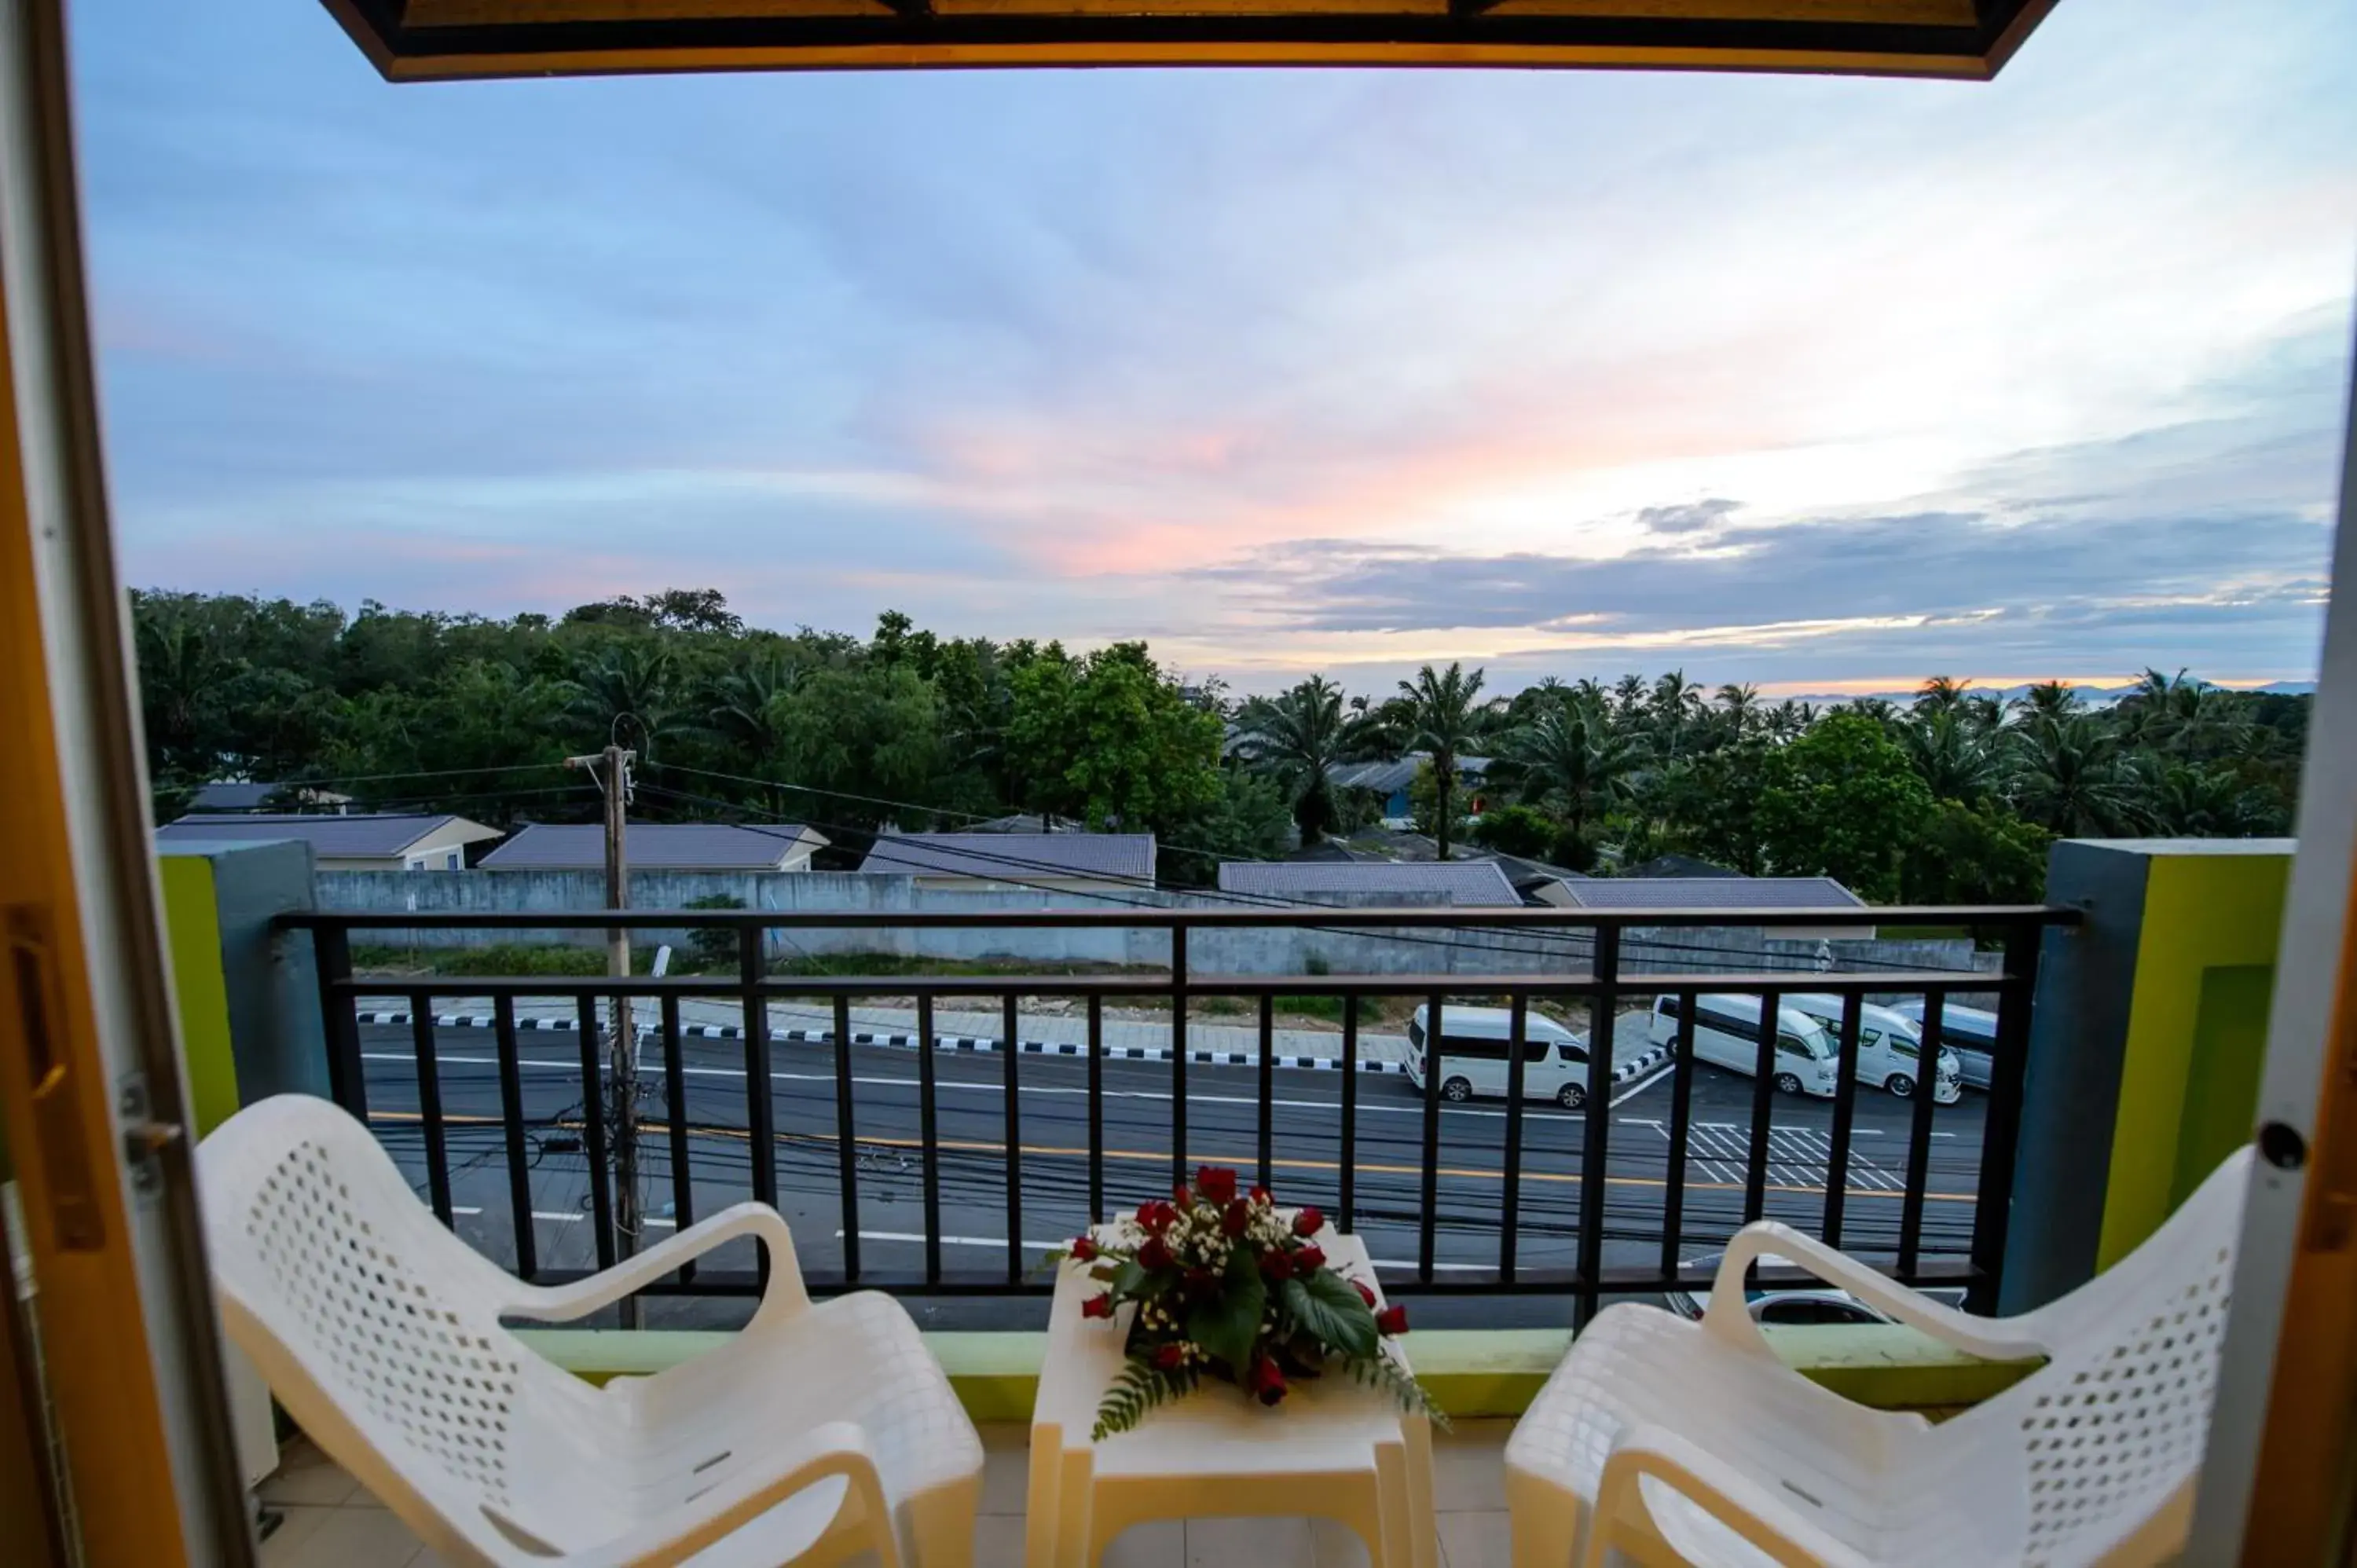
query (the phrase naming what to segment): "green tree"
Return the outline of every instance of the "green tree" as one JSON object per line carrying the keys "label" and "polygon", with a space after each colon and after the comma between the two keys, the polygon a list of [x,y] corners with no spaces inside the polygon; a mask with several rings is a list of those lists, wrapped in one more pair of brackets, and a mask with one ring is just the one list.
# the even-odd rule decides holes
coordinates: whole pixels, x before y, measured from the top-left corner
{"label": "green tree", "polygon": [[1217,797],[1223,726],[1218,715],[1190,703],[1175,681],[1153,662],[1144,643],[1121,643],[1076,660],[1060,655],[1036,659],[1014,673],[1007,734],[1008,750],[1018,760],[1027,802],[1044,812],[1075,818],[1097,830],[1163,831]]}
{"label": "green tree", "polygon": [[1337,809],[1329,772],[1344,758],[1353,725],[1344,710],[1341,689],[1321,676],[1314,676],[1275,696],[1248,701],[1238,715],[1239,754],[1282,786],[1289,800],[1302,844],[1315,844],[1336,825]]}
{"label": "green tree", "polygon": [[1937,800],[1903,854],[1900,897],[1910,904],[2036,903],[2043,899],[2047,853],[2053,835],[1995,805],[1975,806],[1952,799]]}
{"label": "green tree", "polygon": [[2143,816],[2135,784],[2125,765],[2121,734],[2101,718],[2085,713],[2058,719],[2039,717],[2023,726],[2019,764],[2013,788],[2015,803],[2025,815],[2061,837],[2100,836],[2131,831]]}
{"label": "green tree", "polygon": [[1448,859],[1454,832],[1460,759],[1471,747],[1481,745],[1492,729],[1492,710],[1478,697],[1484,682],[1484,671],[1478,669],[1469,673],[1454,661],[1444,673],[1424,665],[1415,682],[1400,682],[1400,696],[1405,703],[1406,742],[1403,750],[1425,752],[1433,770],[1436,804],[1434,831],[1439,859]]}
{"label": "green tree", "polygon": [[1565,826],[1543,811],[1526,804],[1513,804],[1491,810],[1474,821],[1469,832],[1475,843],[1501,854],[1534,859],[1545,859],[1553,854],[1565,831]]}
{"label": "green tree", "polygon": [[1526,797],[1556,808],[1574,837],[1584,838],[1591,822],[1625,797],[1641,759],[1637,749],[1616,731],[1603,704],[1589,698],[1555,702],[1540,710],[1530,724],[1507,735],[1501,756],[1510,778],[1520,784]]}
{"label": "green tree", "polygon": [[1836,714],[1795,742],[1766,755],[1757,821],[1767,862],[1779,873],[1830,875],[1869,900],[1887,901],[1898,896],[1904,857],[1932,815],[1932,798],[1901,750],[1877,720],[1854,714]]}

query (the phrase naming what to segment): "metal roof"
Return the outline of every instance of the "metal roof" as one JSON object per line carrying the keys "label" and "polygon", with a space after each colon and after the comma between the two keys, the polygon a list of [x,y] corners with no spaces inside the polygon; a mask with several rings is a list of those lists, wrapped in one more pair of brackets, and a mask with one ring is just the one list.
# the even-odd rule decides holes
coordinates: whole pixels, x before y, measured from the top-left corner
{"label": "metal roof", "polygon": [[1022,832],[943,832],[880,835],[859,869],[864,873],[892,875],[947,875],[1016,883],[1042,878],[1082,877],[1128,881],[1150,887],[1155,878],[1156,843],[1153,833]]}
{"label": "metal roof", "polygon": [[1863,73],[1985,79],[1992,77],[2050,8],[2054,0],[324,0],[328,10],[387,80],[730,70],[1017,66],[1288,65],[1564,67]]}
{"label": "metal roof", "polygon": [[[1376,760],[1330,765],[1326,777],[1334,788],[1368,790],[1384,796],[1407,788],[1429,759],[1428,755],[1418,751],[1393,760]],[[1480,779],[1486,774],[1493,760],[1485,757],[1461,756],[1457,760],[1459,778]]]}
{"label": "metal roof", "polygon": [[1588,877],[1562,883],[1573,906],[1606,909],[1853,909],[1866,908],[1865,901],[1831,877]]}
{"label": "metal roof", "polygon": [[275,814],[242,812],[228,814],[192,813],[156,830],[159,842],[301,840],[309,843],[320,857],[393,857],[449,822],[461,822],[468,831],[460,842],[473,843],[500,836],[497,830],[449,814]]}
{"label": "metal roof", "polygon": [[1217,873],[1221,891],[1257,897],[1311,901],[1344,897],[1362,897],[1407,895],[1444,896],[1456,907],[1519,907],[1523,901],[1496,862],[1465,861],[1370,864],[1360,862],[1223,862]]}
{"label": "metal roof", "polygon": [[[825,845],[829,841],[810,828],[797,824],[765,824],[758,828],[724,823],[628,823],[623,852],[630,870],[775,870],[788,856]],[[605,832],[600,824],[529,824],[484,857],[479,865],[488,869],[603,869]]]}

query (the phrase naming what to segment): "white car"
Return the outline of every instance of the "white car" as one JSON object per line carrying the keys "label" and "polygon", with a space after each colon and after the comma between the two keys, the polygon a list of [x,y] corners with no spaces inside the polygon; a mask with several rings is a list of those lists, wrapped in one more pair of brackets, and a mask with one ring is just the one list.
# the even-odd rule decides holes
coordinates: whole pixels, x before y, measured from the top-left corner
{"label": "white car", "polygon": [[[1444,1033],[1438,1053],[1441,1098],[1460,1103],[1477,1095],[1502,1099],[1508,1091],[1512,1016],[1508,1010],[1443,1004]],[[1534,1011],[1525,1013],[1523,1098],[1553,1101],[1569,1111],[1585,1107],[1589,1090],[1588,1055],[1586,1036]],[[1427,1048],[1426,1007],[1418,1006],[1408,1025],[1407,1078],[1419,1091],[1425,1088]]]}
{"label": "white car", "polygon": [[[1918,1026],[1896,1010],[1865,1003],[1860,1007],[1859,1048],[1856,1077],[1902,1099],[1911,1097],[1921,1075],[1921,1039]],[[1817,1020],[1838,1045],[1844,1003],[1838,995],[1804,993],[1788,997],[1790,1004]],[[1939,1051],[1933,1086],[1934,1104],[1952,1104],[1961,1099],[1961,1068],[1955,1053],[1944,1047]]]}
{"label": "white car", "polygon": [[[1836,1091],[1838,1056],[1831,1036],[1814,1018],[1785,998],[1779,1007],[1777,1042],[1773,1058],[1772,1082],[1779,1091],[1830,1099]],[[1693,1049],[1695,1058],[1749,1077],[1757,1073],[1762,1003],[1759,996],[1737,993],[1698,995],[1693,1026]],[[1679,1029],[1681,1000],[1677,995],[1665,993],[1656,997],[1650,1024],[1650,1037],[1653,1045],[1674,1047]]]}
{"label": "white car", "polygon": [[[1963,1082],[1967,1086],[1986,1090],[1991,1087],[1993,1056],[1996,1036],[1996,1014],[1950,1001],[1943,1008],[1942,1042],[1943,1056],[1953,1051],[1959,1062]],[[1920,1031],[1925,1010],[1923,1001],[1917,999],[1894,1004],[1892,1011],[1908,1019]]]}
{"label": "white car", "polygon": [[[1757,1284],[1746,1288],[1747,1310],[1754,1321],[1765,1325],[1878,1324],[1894,1321],[1876,1308],[1840,1289],[1821,1283]],[[1674,1289],[1663,1294],[1669,1309],[1698,1321],[1707,1309],[1712,1292],[1706,1287]],[[1723,1254],[1712,1254],[1683,1262],[1680,1273],[1695,1273],[1714,1277]],[[1962,1307],[1964,1293],[1961,1288],[1932,1288],[1921,1293],[1948,1305]],[[1764,1272],[1792,1267],[1784,1259],[1763,1253],[1758,1262]]]}

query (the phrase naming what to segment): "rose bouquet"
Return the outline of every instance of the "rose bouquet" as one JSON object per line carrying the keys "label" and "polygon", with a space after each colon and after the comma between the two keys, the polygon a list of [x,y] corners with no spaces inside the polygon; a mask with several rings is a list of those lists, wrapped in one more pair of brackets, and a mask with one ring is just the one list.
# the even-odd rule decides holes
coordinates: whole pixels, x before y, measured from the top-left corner
{"label": "rose bouquet", "polygon": [[1280,1404],[1292,1382],[1319,1375],[1329,1361],[1338,1362],[1358,1382],[1384,1390],[1407,1409],[1446,1423],[1423,1389],[1383,1348],[1383,1339],[1407,1332],[1405,1309],[1395,1305],[1377,1311],[1375,1292],[1331,1269],[1316,1240],[1325,1223],[1316,1208],[1283,1211],[1264,1187],[1239,1193],[1236,1171],[1206,1165],[1169,1199],[1149,1202],[1103,1231],[1076,1239],[1069,1251],[1104,1288],[1082,1305],[1086,1317],[1111,1318],[1121,1305],[1136,1305],[1126,1344],[1126,1365],[1099,1406],[1092,1439],[1130,1430],[1154,1407],[1194,1391],[1205,1375],[1233,1382],[1267,1406]]}

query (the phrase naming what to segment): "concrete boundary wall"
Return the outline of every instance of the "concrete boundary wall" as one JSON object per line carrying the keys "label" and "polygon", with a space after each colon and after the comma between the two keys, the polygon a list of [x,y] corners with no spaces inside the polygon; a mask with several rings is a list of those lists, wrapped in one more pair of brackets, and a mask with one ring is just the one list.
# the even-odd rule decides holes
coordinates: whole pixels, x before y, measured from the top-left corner
{"label": "concrete boundary wall", "polygon": [[[1198,929],[1189,938],[1189,969],[1199,974],[1566,973],[1588,967],[1591,940],[1581,930],[1320,929],[1311,912],[1301,928]],[[974,891],[920,887],[910,877],[852,873],[641,874],[630,878],[634,908],[681,908],[699,899],[731,897],[751,909],[799,912],[974,914],[1060,909],[1223,910],[1240,907],[1232,897],[1141,888],[1100,897],[1021,889]],[[861,953],[944,961],[1006,960],[1159,968],[1169,962],[1168,934],[1150,929],[931,929],[895,927],[772,930],[767,937],[770,959]],[[1998,955],[1975,953],[1965,940],[1803,941],[1769,940],[1756,928],[1700,928],[1630,933],[1623,942],[1624,973],[1854,967],[1995,971]],[[427,873],[321,871],[314,877],[317,906],[330,911],[511,914],[602,908],[603,877],[596,872],[476,871]],[[395,928],[356,935],[363,942],[420,948],[599,943],[591,930]],[[1442,898],[1386,897],[1336,900],[1336,907],[1441,907]],[[646,928],[638,940],[687,947],[689,931]],[[1469,908],[1464,916],[1477,929],[1482,911]]]}

